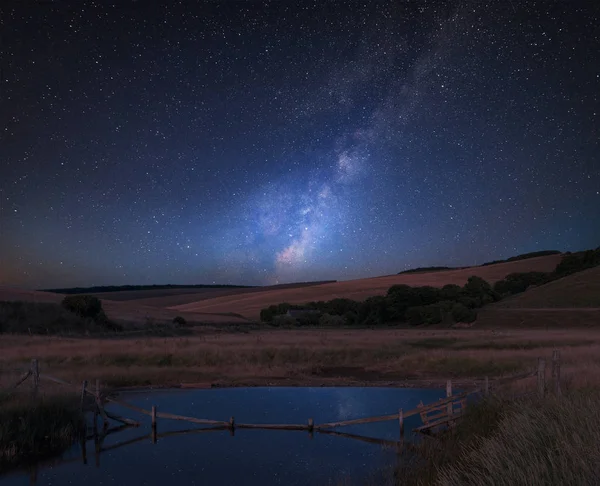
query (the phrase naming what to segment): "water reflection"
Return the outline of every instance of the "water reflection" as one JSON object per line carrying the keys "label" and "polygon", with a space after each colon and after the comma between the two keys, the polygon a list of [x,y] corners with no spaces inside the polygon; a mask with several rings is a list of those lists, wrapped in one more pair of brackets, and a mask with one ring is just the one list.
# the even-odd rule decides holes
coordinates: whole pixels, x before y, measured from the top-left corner
{"label": "water reflection", "polygon": [[[163,485],[168,483],[226,485],[274,485],[339,484],[340,478],[350,478],[358,484],[379,469],[396,461],[399,427],[396,421],[357,425],[321,432],[239,429],[232,435],[228,429],[220,427],[190,429],[189,424],[159,418],[156,437],[152,436],[149,417],[118,406],[110,406],[114,413],[140,421],[141,427],[111,427],[105,436],[95,441],[91,439],[74,447],[57,460],[38,465],[34,478],[24,470],[0,478],[0,485],[49,484],[85,484],[89,486],[112,484]],[[425,404],[444,396],[443,390],[394,389],[386,388],[239,388],[235,389],[170,391],[131,393],[123,397],[127,402],[146,409],[154,405],[161,411],[195,417],[227,421],[234,415],[236,422],[257,423],[307,423],[307,418],[314,418],[315,424],[371,416],[397,413],[399,408],[413,409],[421,399]],[[418,425],[419,417],[412,417],[405,422],[407,432]]]}

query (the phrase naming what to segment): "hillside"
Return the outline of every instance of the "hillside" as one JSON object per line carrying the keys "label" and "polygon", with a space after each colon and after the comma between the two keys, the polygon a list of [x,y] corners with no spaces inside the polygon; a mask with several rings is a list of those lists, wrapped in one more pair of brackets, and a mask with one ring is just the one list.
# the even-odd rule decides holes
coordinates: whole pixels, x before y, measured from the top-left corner
{"label": "hillside", "polygon": [[6,287],[0,287],[0,301],[20,301],[44,303],[60,303],[64,297],[64,295],[49,292],[29,290]]}
{"label": "hillside", "polygon": [[441,287],[447,284],[464,285],[470,276],[477,275],[491,283],[503,279],[506,275],[516,272],[542,271],[547,272],[552,271],[561,260],[562,255],[550,255],[530,259],[479,267],[423,273],[404,274],[337,282],[296,289],[282,289],[266,290],[249,293],[218,297],[171,307],[175,310],[189,312],[235,312],[251,319],[258,319],[261,309],[273,304],[285,302],[299,304],[311,301],[328,300],[336,298],[348,298],[356,300],[363,300],[374,295],[384,295],[391,286],[397,284],[405,284],[413,286],[430,286]]}
{"label": "hillside", "polygon": [[[102,306],[109,318],[118,322],[125,323],[136,326],[144,325],[150,322],[159,323],[171,322],[174,317],[181,315],[190,323],[216,323],[220,324],[227,323],[247,323],[247,320],[231,314],[231,311],[220,313],[186,312],[160,308],[139,304],[135,301],[123,302],[112,301],[102,299]],[[17,289],[6,287],[0,287],[0,301],[19,301],[41,303],[51,303],[60,304],[65,295],[47,292]]]}
{"label": "hillside", "polygon": [[535,288],[531,288],[525,292],[503,300],[489,307],[502,308],[537,309],[560,308],[600,308],[600,267],[595,267],[574,274]]}

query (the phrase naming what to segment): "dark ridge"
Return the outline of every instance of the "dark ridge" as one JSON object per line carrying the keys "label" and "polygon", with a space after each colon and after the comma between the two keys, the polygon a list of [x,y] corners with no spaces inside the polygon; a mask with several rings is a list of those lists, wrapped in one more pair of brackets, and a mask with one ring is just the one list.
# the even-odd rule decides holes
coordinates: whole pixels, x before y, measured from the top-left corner
{"label": "dark ridge", "polygon": [[412,269],[405,270],[397,273],[399,274],[397,275],[403,274],[420,273],[434,271],[453,270],[457,268],[442,266],[431,266],[429,267],[420,267]]}
{"label": "dark ridge", "polygon": [[54,289],[43,289],[42,291],[55,293],[66,294],[97,293],[142,290],[159,290],[185,288],[253,288],[256,286],[229,285],[223,284],[215,284],[211,285],[207,284],[183,285],[169,284],[164,285],[134,285],[112,286],[103,286],[81,287]]}
{"label": "dark ridge", "polygon": [[516,261],[528,259],[542,256],[546,256],[551,255],[560,254],[563,252],[556,250],[542,250],[544,251],[539,251],[527,253],[511,257],[507,259],[503,260],[496,260],[484,263],[480,266],[486,266],[501,263],[511,262]]}

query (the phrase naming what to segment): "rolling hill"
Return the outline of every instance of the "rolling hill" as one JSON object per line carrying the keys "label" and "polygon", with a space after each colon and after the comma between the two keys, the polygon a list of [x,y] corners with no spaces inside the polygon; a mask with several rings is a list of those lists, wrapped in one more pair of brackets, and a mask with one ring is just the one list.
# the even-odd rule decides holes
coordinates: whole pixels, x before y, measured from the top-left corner
{"label": "rolling hill", "polygon": [[308,287],[289,289],[263,289],[252,292],[211,298],[171,307],[171,309],[183,312],[234,312],[251,319],[258,319],[261,309],[273,304],[285,302],[299,304],[311,301],[328,300],[336,298],[348,298],[356,300],[363,300],[374,295],[384,295],[391,286],[397,284],[405,284],[413,286],[427,285],[441,287],[447,284],[463,285],[471,275],[477,275],[491,283],[500,280],[510,273],[518,272],[541,271],[547,272],[552,271],[563,257],[559,254],[497,264],[493,265],[424,273],[412,273],[329,283]]}
{"label": "rolling hill", "polygon": [[535,288],[531,288],[524,292],[487,306],[480,310],[477,321],[478,327],[515,328],[537,328],[596,327],[600,326],[600,267],[595,267],[568,276]]}
{"label": "rolling hill", "polygon": [[556,308],[600,308],[600,267],[595,267],[571,275],[535,288],[530,289],[523,293],[505,299],[492,306],[496,308],[533,308],[537,309]]}

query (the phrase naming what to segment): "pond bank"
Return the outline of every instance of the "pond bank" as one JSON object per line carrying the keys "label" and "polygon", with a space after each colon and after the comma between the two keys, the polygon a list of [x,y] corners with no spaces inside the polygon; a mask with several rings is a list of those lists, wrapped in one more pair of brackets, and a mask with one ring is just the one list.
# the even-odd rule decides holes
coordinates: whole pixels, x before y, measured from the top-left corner
{"label": "pond bank", "polygon": [[439,437],[439,441],[426,441],[419,445],[421,461],[406,467],[394,469],[394,476],[401,479],[390,483],[400,485],[477,486],[483,482],[494,485],[526,485],[537,486],[573,484],[592,485],[600,482],[600,390],[596,389],[575,390],[563,397],[532,398],[516,401],[509,401],[496,398],[469,407],[466,416],[454,430]]}
{"label": "pond bank", "polygon": [[29,399],[19,398],[9,402],[0,404],[0,472],[1,472],[57,454],[70,447],[83,433],[84,418],[76,399],[58,396],[42,398],[33,402]]}

